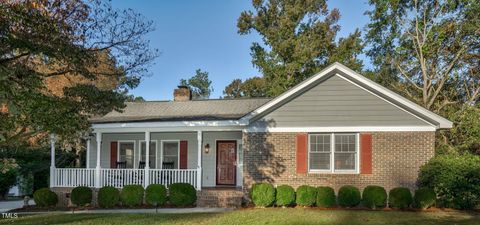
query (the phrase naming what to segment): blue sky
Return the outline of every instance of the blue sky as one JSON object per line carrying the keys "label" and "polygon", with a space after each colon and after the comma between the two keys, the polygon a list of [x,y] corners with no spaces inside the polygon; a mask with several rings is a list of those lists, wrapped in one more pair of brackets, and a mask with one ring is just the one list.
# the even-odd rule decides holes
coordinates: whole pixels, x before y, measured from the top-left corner
{"label": "blue sky", "polygon": [[[251,1],[245,0],[204,0],[200,1],[190,0],[162,1],[135,0],[113,1],[113,7],[120,9],[130,8],[142,14],[146,19],[154,21],[155,31],[151,32],[146,38],[150,40],[153,48],[161,50],[161,55],[155,59],[155,64],[150,68],[151,76],[145,77],[137,88],[131,91],[134,95],[143,97],[147,100],[171,100],[174,88],[178,85],[180,79],[193,76],[197,68],[208,72],[214,89],[211,99],[222,96],[224,87],[237,77],[243,79],[261,74],[251,65],[250,46],[253,41],[260,41],[258,34],[242,35],[237,34],[236,21],[242,11],[251,9]],[[338,8],[342,16],[340,20],[341,30],[338,37],[344,36],[358,28],[363,29],[369,19],[363,14],[368,7],[364,0],[332,0],[328,2],[329,8]]]}

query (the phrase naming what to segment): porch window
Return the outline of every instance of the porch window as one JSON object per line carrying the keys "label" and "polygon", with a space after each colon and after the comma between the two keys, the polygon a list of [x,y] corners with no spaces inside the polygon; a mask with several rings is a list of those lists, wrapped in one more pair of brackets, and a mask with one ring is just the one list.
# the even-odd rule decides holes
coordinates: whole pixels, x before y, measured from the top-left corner
{"label": "porch window", "polygon": [[135,144],[132,140],[132,142],[128,141],[119,141],[119,148],[118,161],[121,162],[126,162],[126,168],[133,168],[134,166],[134,152]]}
{"label": "porch window", "polygon": [[179,141],[163,141],[162,144],[162,168],[165,169],[178,169],[179,167]]}
{"label": "porch window", "polygon": [[358,153],[357,134],[337,134],[332,133],[328,134],[309,134],[309,171],[314,172],[356,172],[358,167]]}
{"label": "porch window", "polygon": [[[156,141],[150,141],[149,154],[149,167],[152,168],[156,168]],[[146,153],[146,146],[145,141],[141,141],[140,144],[141,151],[140,152],[140,161],[145,162],[146,162],[146,157],[145,159]]]}

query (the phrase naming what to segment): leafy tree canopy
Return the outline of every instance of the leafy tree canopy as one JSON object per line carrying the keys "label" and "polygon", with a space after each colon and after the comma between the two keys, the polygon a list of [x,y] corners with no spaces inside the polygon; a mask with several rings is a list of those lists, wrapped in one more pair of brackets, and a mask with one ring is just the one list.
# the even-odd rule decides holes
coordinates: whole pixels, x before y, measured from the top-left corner
{"label": "leafy tree canopy", "polygon": [[212,82],[209,78],[208,76],[208,72],[197,69],[196,74],[187,80],[183,79],[180,80],[180,85],[184,86],[188,86],[192,92],[193,98],[194,99],[208,99],[210,96],[211,92],[213,92],[213,88],[211,86]]}
{"label": "leafy tree canopy", "polygon": [[258,77],[253,77],[243,81],[243,83],[241,79],[236,79],[231,82],[228,86],[226,86],[223,92],[225,98],[230,98],[253,97],[266,97],[267,88],[267,84],[264,78]]}
{"label": "leafy tree canopy", "polygon": [[0,146],[11,146],[42,134],[55,133],[64,137],[78,137],[89,128],[88,117],[92,115],[101,115],[114,110],[121,110],[124,106],[125,90],[136,87],[152,61],[157,55],[157,51],[149,49],[149,42],[143,37],[153,29],[151,22],[144,22],[142,16],[131,10],[120,11],[113,9],[110,3],[97,0],[88,1],[78,0],[45,0],[27,1],[7,0],[0,4],[0,104],[2,108],[0,115]]}
{"label": "leafy tree canopy", "polygon": [[239,34],[246,35],[253,31],[257,32],[262,38],[263,43],[254,42],[251,47],[252,63],[261,71],[268,84],[266,96],[276,96],[298,83],[311,76],[333,62],[338,61],[357,71],[362,70],[362,61],[357,58],[363,48],[358,30],[346,37],[335,40],[340,27],[338,23],[340,16],[338,9],[328,10],[326,0],[306,0],[298,1],[276,0],[252,0],[254,11],[245,11],[241,13],[237,25]]}
{"label": "leafy tree canopy", "polygon": [[369,0],[374,9],[366,13],[370,18],[371,22],[367,26],[366,42],[368,47],[367,54],[373,61],[375,79],[384,85],[394,89],[426,108],[445,116],[454,122],[454,128],[449,131],[442,131],[437,140],[442,151],[455,148],[475,152],[480,152],[480,136],[478,132],[480,84],[479,64],[480,54],[480,2],[475,0],[415,0],[411,1],[381,0]]}

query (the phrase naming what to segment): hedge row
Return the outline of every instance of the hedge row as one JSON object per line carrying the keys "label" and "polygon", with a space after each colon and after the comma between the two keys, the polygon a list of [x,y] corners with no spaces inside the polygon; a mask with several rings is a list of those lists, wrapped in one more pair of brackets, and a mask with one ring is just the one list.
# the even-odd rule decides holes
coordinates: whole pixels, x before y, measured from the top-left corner
{"label": "hedge row", "polygon": [[[121,191],[114,187],[108,186],[100,188],[98,192],[98,205],[103,208],[110,208],[120,204],[131,207],[142,205],[144,200],[148,204],[154,206],[159,206],[164,205],[168,200],[172,205],[181,207],[190,206],[195,203],[197,198],[195,189],[192,185],[185,183],[177,183],[169,185],[169,194],[167,197],[167,190],[164,185],[156,184],[152,184],[147,187],[145,191],[141,185],[125,185]],[[77,206],[86,206],[92,203],[92,189],[87,187],[80,186],[73,189],[71,193],[71,203]],[[54,206],[59,202],[56,194],[47,188],[37,190],[34,194],[34,200],[37,206],[44,207],[50,207]]]}
{"label": "hedge row", "polygon": [[421,188],[415,191],[414,198],[408,188],[400,187],[392,189],[388,194],[384,188],[379,186],[367,186],[361,194],[359,189],[353,186],[347,185],[340,188],[336,197],[335,192],[332,187],[314,187],[306,185],[298,187],[296,191],[290,186],[286,185],[282,185],[275,188],[272,184],[266,183],[253,184],[251,196],[253,203],[258,207],[281,206],[291,206],[295,205],[302,206],[315,206],[327,208],[337,205],[346,208],[355,207],[361,204],[366,207],[373,209],[383,208],[387,206],[387,201],[390,208],[404,209],[409,207],[413,207],[425,209],[435,205],[436,201],[436,194],[431,188]]}

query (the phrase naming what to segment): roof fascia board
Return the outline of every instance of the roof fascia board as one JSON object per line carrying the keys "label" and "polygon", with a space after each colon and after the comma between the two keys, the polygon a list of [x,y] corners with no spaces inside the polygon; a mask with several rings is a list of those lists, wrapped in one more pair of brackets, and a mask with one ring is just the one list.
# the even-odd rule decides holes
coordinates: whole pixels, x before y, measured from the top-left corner
{"label": "roof fascia board", "polygon": [[92,124],[92,129],[108,129],[131,128],[165,128],[182,127],[190,128],[213,127],[230,127],[228,126],[236,127],[240,127],[248,125],[237,120],[229,120],[221,121],[186,121],[164,122],[134,122],[112,123],[108,123]]}
{"label": "roof fascia board", "polygon": [[425,126],[370,126],[372,127],[366,126],[340,127],[249,127],[244,130],[246,132],[253,132],[251,133],[260,132],[415,132],[430,131],[434,131],[437,129],[432,126],[427,125]]}

